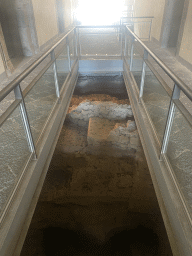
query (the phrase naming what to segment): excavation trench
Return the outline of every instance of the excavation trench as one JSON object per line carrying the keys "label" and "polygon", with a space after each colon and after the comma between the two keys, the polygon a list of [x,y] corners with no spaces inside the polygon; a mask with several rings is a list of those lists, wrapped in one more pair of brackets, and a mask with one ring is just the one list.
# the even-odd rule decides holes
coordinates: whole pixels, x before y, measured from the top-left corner
{"label": "excavation trench", "polygon": [[45,181],[28,233],[21,254],[30,256],[35,255],[43,256],[48,255],[134,255],[172,255],[170,247],[147,164],[139,137],[122,76],[98,76],[96,77],[79,77],[70,105]]}

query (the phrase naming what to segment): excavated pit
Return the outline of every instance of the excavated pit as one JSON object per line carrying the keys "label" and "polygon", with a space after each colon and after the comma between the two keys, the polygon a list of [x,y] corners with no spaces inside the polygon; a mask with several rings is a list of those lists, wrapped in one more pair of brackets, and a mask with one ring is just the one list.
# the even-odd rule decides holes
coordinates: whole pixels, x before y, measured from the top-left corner
{"label": "excavated pit", "polygon": [[80,77],[73,95],[65,122],[60,135],[44,184],[27,236],[20,256],[30,256],[35,255],[43,256],[78,255],[128,255],[132,256],[147,255],[172,255],[170,247],[150,175],[135,123],[122,76],[105,76],[101,77]]}

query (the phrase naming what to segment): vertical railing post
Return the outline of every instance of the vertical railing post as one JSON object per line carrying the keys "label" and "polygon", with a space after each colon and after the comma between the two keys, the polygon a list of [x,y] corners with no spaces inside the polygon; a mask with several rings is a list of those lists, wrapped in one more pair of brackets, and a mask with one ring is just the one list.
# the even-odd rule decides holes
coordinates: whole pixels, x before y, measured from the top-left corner
{"label": "vertical railing post", "polygon": [[60,93],[58,81],[57,70],[56,62],[54,49],[51,53],[51,59],[54,61],[53,64],[54,80],[55,84],[56,95],[59,99],[60,97]]}
{"label": "vertical railing post", "polygon": [[24,100],[20,85],[19,83],[18,85],[14,90],[15,98],[21,100],[20,107],[20,111],[24,127],[26,134],[26,136],[30,152],[32,152],[34,155],[35,160],[37,158],[36,151],[34,143],[32,134],[30,125]]}
{"label": "vertical railing post", "polygon": [[165,154],[167,150],[169,140],[172,126],[174,118],[175,110],[175,105],[173,100],[178,99],[179,99],[180,95],[180,89],[175,83],[173,91],[169,108],[168,115],[166,123],[165,130],[162,143],[161,151],[160,160],[162,159],[162,154]]}
{"label": "vertical railing post", "polygon": [[132,71],[133,61],[134,45],[134,42],[135,40],[133,36],[132,35],[131,46],[131,50],[130,63],[130,71]]}
{"label": "vertical railing post", "polygon": [[124,39],[125,37],[124,50],[124,57],[126,57],[126,54],[127,42],[126,29],[125,31],[125,35]]}
{"label": "vertical railing post", "polygon": [[66,40],[67,42],[67,52],[68,58],[69,68],[69,72],[71,72],[71,63],[70,50],[69,41],[68,36]]}
{"label": "vertical railing post", "polygon": [[81,50],[80,37],[80,29],[78,28],[77,38],[78,46],[78,56],[80,59],[81,55]]}
{"label": "vertical railing post", "polygon": [[149,34],[149,42],[150,40],[151,34],[152,22],[152,18],[150,21]]}
{"label": "vertical railing post", "polygon": [[78,55],[78,48],[77,35],[77,29],[76,27],[74,31],[75,45],[75,51],[77,57]]}
{"label": "vertical railing post", "polygon": [[141,81],[140,85],[139,98],[139,103],[143,95],[144,85],[145,80],[146,66],[145,60],[148,59],[148,52],[144,49],[143,61],[142,70]]}
{"label": "vertical railing post", "polygon": [[124,35],[123,31],[123,27],[121,25],[120,29],[121,37],[121,42],[120,40],[121,46],[121,53],[120,54],[122,58],[123,56],[123,35]]}

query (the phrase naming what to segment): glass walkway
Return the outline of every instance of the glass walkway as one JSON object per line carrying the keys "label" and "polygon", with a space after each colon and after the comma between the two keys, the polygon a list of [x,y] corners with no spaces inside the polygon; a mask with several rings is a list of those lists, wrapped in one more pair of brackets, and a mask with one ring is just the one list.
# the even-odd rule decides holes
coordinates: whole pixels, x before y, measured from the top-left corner
{"label": "glass walkway", "polygon": [[[17,221],[21,224],[28,210],[43,169],[51,155],[51,147],[54,151],[54,140],[64,119],[76,82],[79,72],[84,73],[123,72],[124,78],[143,146],[149,166],[164,220],[169,231],[173,233],[175,237],[172,241],[172,247],[176,246],[175,255],[191,255],[192,201],[192,117],[189,109],[184,106],[185,101],[192,102],[192,90],[182,81],[147,47],[140,33],[139,22],[130,24],[124,23],[120,26],[91,27],[76,26],[69,31],[52,47],[25,70],[8,85],[0,91],[0,207],[0,220],[2,228],[6,221],[12,223],[16,220],[18,212],[22,210],[25,201],[29,203]],[[171,80],[172,84],[167,84],[155,67],[156,64]],[[0,247],[0,254],[5,255],[8,243],[1,242]],[[17,230],[19,226],[12,230],[11,225],[4,228],[2,232]],[[33,77],[32,81],[26,87],[25,78]],[[8,216],[13,206],[13,217]],[[144,26],[149,30],[151,26]]]}

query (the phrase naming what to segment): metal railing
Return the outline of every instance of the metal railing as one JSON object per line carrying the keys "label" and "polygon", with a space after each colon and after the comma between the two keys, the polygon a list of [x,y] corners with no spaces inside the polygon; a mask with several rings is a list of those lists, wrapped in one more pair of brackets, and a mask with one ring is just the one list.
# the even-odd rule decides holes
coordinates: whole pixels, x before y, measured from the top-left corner
{"label": "metal railing", "polygon": [[123,43],[122,39],[124,38],[120,35],[122,35],[122,31],[120,31],[121,26],[119,25],[111,25],[101,26],[98,25],[94,26],[76,26],[77,31],[78,45],[78,54],[79,58],[82,58],[93,57],[97,58],[105,56],[106,58],[115,57],[122,57],[122,47]]}
{"label": "metal railing", "polygon": [[[28,145],[28,149],[31,154],[31,156],[38,157],[36,151],[36,143],[35,143],[29,116],[29,109],[27,109],[25,100],[30,91],[33,89],[37,82],[50,68],[52,65],[53,72],[54,88],[54,92],[56,99],[53,104],[59,103],[61,89],[58,74],[58,70],[60,67],[58,62],[64,46],[66,53],[68,74],[70,74],[73,64],[72,54],[76,59],[80,59],[83,56],[101,56],[107,59],[115,56],[120,59],[124,58],[125,62],[129,64],[130,68],[130,71],[134,72],[134,67],[135,57],[138,58],[140,52],[140,48],[136,55],[135,50],[139,44],[142,49],[142,56],[139,60],[141,65],[139,83],[139,98],[140,102],[144,102],[144,105],[147,105],[145,101],[146,91],[145,93],[147,73],[154,74],[160,82],[162,87],[166,94],[164,98],[168,97],[169,107],[165,115],[166,120],[162,137],[157,135],[161,147],[160,154],[160,159],[165,159],[168,149],[172,129],[174,124],[176,108],[181,112],[187,122],[192,126],[192,117],[180,101],[180,92],[182,91],[191,102],[192,98],[192,90],[171,71],[140,39],[128,26],[121,26],[77,26],[69,31],[53,46],[41,56],[31,65],[25,70],[0,92],[0,102],[13,91],[15,96],[15,100],[0,117],[0,128],[4,125],[6,121],[15,110],[19,106],[27,141]],[[47,64],[43,69],[35,80],[22,92],[21,82],[45,60],[49,56],[51,57]],[[173,91],[158,77],[149,61],[149,55],[162,70],[169,76],[174,83]],[[102,37],[104,34],[104,44],[100,52],[89,55],[90,51],[86,53],[88,46],[90,46],[90,41],[86,39],[90,36],[94,36],[93,44],[93,48],[101,45],[98,45],[98,35]],[[111,34],[114,41],[114,45],[108,53],[111,42]],[[56,48],[61,46],[62,42],[66,43],[62,46],[58,53],[56,53]],[[82,52],[82,44],[84,44],[84,52]],[[120,28],[120,34],[115,32]],[[84,29],[85,31],[81,34],[80,30]],[[85,36],[81,42],[81,35]],[[73,54],[71,51],[73,48]]]}
{"label": "metal railing", "polygon": [[[2,139],[7,138],[8,147],[12,148],[4,151],[5,145],[0,144],[1,154],[0,158],[2,170],[1,171],[1,178],[5,180],[0,185],[2,194],[4,190],[9,191],[2,195],[5,201],[4,204],[1,198],[0,202],[0,213],[6,209],[5,204],[9,198],[12,190],[14,190],[18,187],[23,171],[31,159],[37,159],[37,143],[43,132],[49,118],[55,106],[60,103],[60,95],[69,76],[73,67],[73,63],[77,58],[76,50],[77,46],[76,30],[75,27],[71,29],[50,48],[44,53],[10,83],[0,91],[0,103],[3,102],[10,93],[14,92],[14,97],[11,104],[7,108],[0,117],[0,133]],[[24,90],[22,88],[22,82],[34,71],[38,72],[38,75],[33,75],[34,78]],[[31,124],[32,117],[38,119],[38,110],[41,114],[40,119],[41,124],[37,136],[33,131],[37,130],[35,120],[33,126]],[[35,97],[39,94],[45,94],[45,102],[50,106],[48,111],[46,104],[42,103],[40,97],[38,103]],[[12,121],[17,126],[18,130],[13,127],[10,132],[6,124]],[[5,169],[8,169],[13,178],[8,177]],[[32,104],[39,104],[39,110],[37,107],[36,112],[31,113],[35,108],[37,106]],[[20,171],[16,172],[14,168],[16,168],[17,164]],[[42,122],[42,113],[44,113],[45,116]],[[14,162],[13,167],[12,168],[10,160]],[[26,139],[27,146],[23,146]],[[33,103],[30,102],[30,98],[33,98]],[[14,153],[15,159],[11,158]],[[40,80],[46,77],[47,80]],[[24,130],[26,134],[21,134]],[[20,158],[23,154],[22,162]],[[29,152],[26,154],[27,147]],[[51,81],[47,86],[46,84],[50,81]],[[21,152],[17,152],[19,148]],[[46,89],[49,91],[44,90],[46,85]],[[3,162],[8,161],[7,164]],[[20,111],[17,111],[18,107]],[[21,161],[23,165],[21,167]],[[0,219],[2,221],[2,215]],[[26,106],[27,103],[29,107]]]}
{"label": "metal railing", "polygon": [[[159,159],[164,161],[172,172],[177,184],[180,184],[180,189],[182,192],[189,208],[191,207],[192,203],[189,198],[191,191],[188,184],[186,185],[186,176],[191,173],[192,167],[192,163],[190,155],[188,155],[192,149],[191,137],[192,133],[192,115],[183,104],[185,101],[189,101],[192,108],[192,90],[161,60],[155,55],[127,25],[127,29],[126,33],[130,40],[129,51],[125,48],[124,55],[125,62],[128,64],[137,84],[139,101],[145,109],[150,120],[160,146],[159,155]],[[157,70],[159,70],[169,77],[173,83],[173,88],[164,81]],[[181,100],[181,93],[184,95]],[[180,152],[179,157],[178,152]],[[189,176],[188,183],[190,178]]]}
{"label": "metal railing", "polygon": [[122,26],[125,25],[130,27],[131,29],[141,40],[148,41],[150,40],[151,36],[152,22],[154,18],[153,16],[144,16],[142,17],[121,17],[120,21],[120,25]]}

